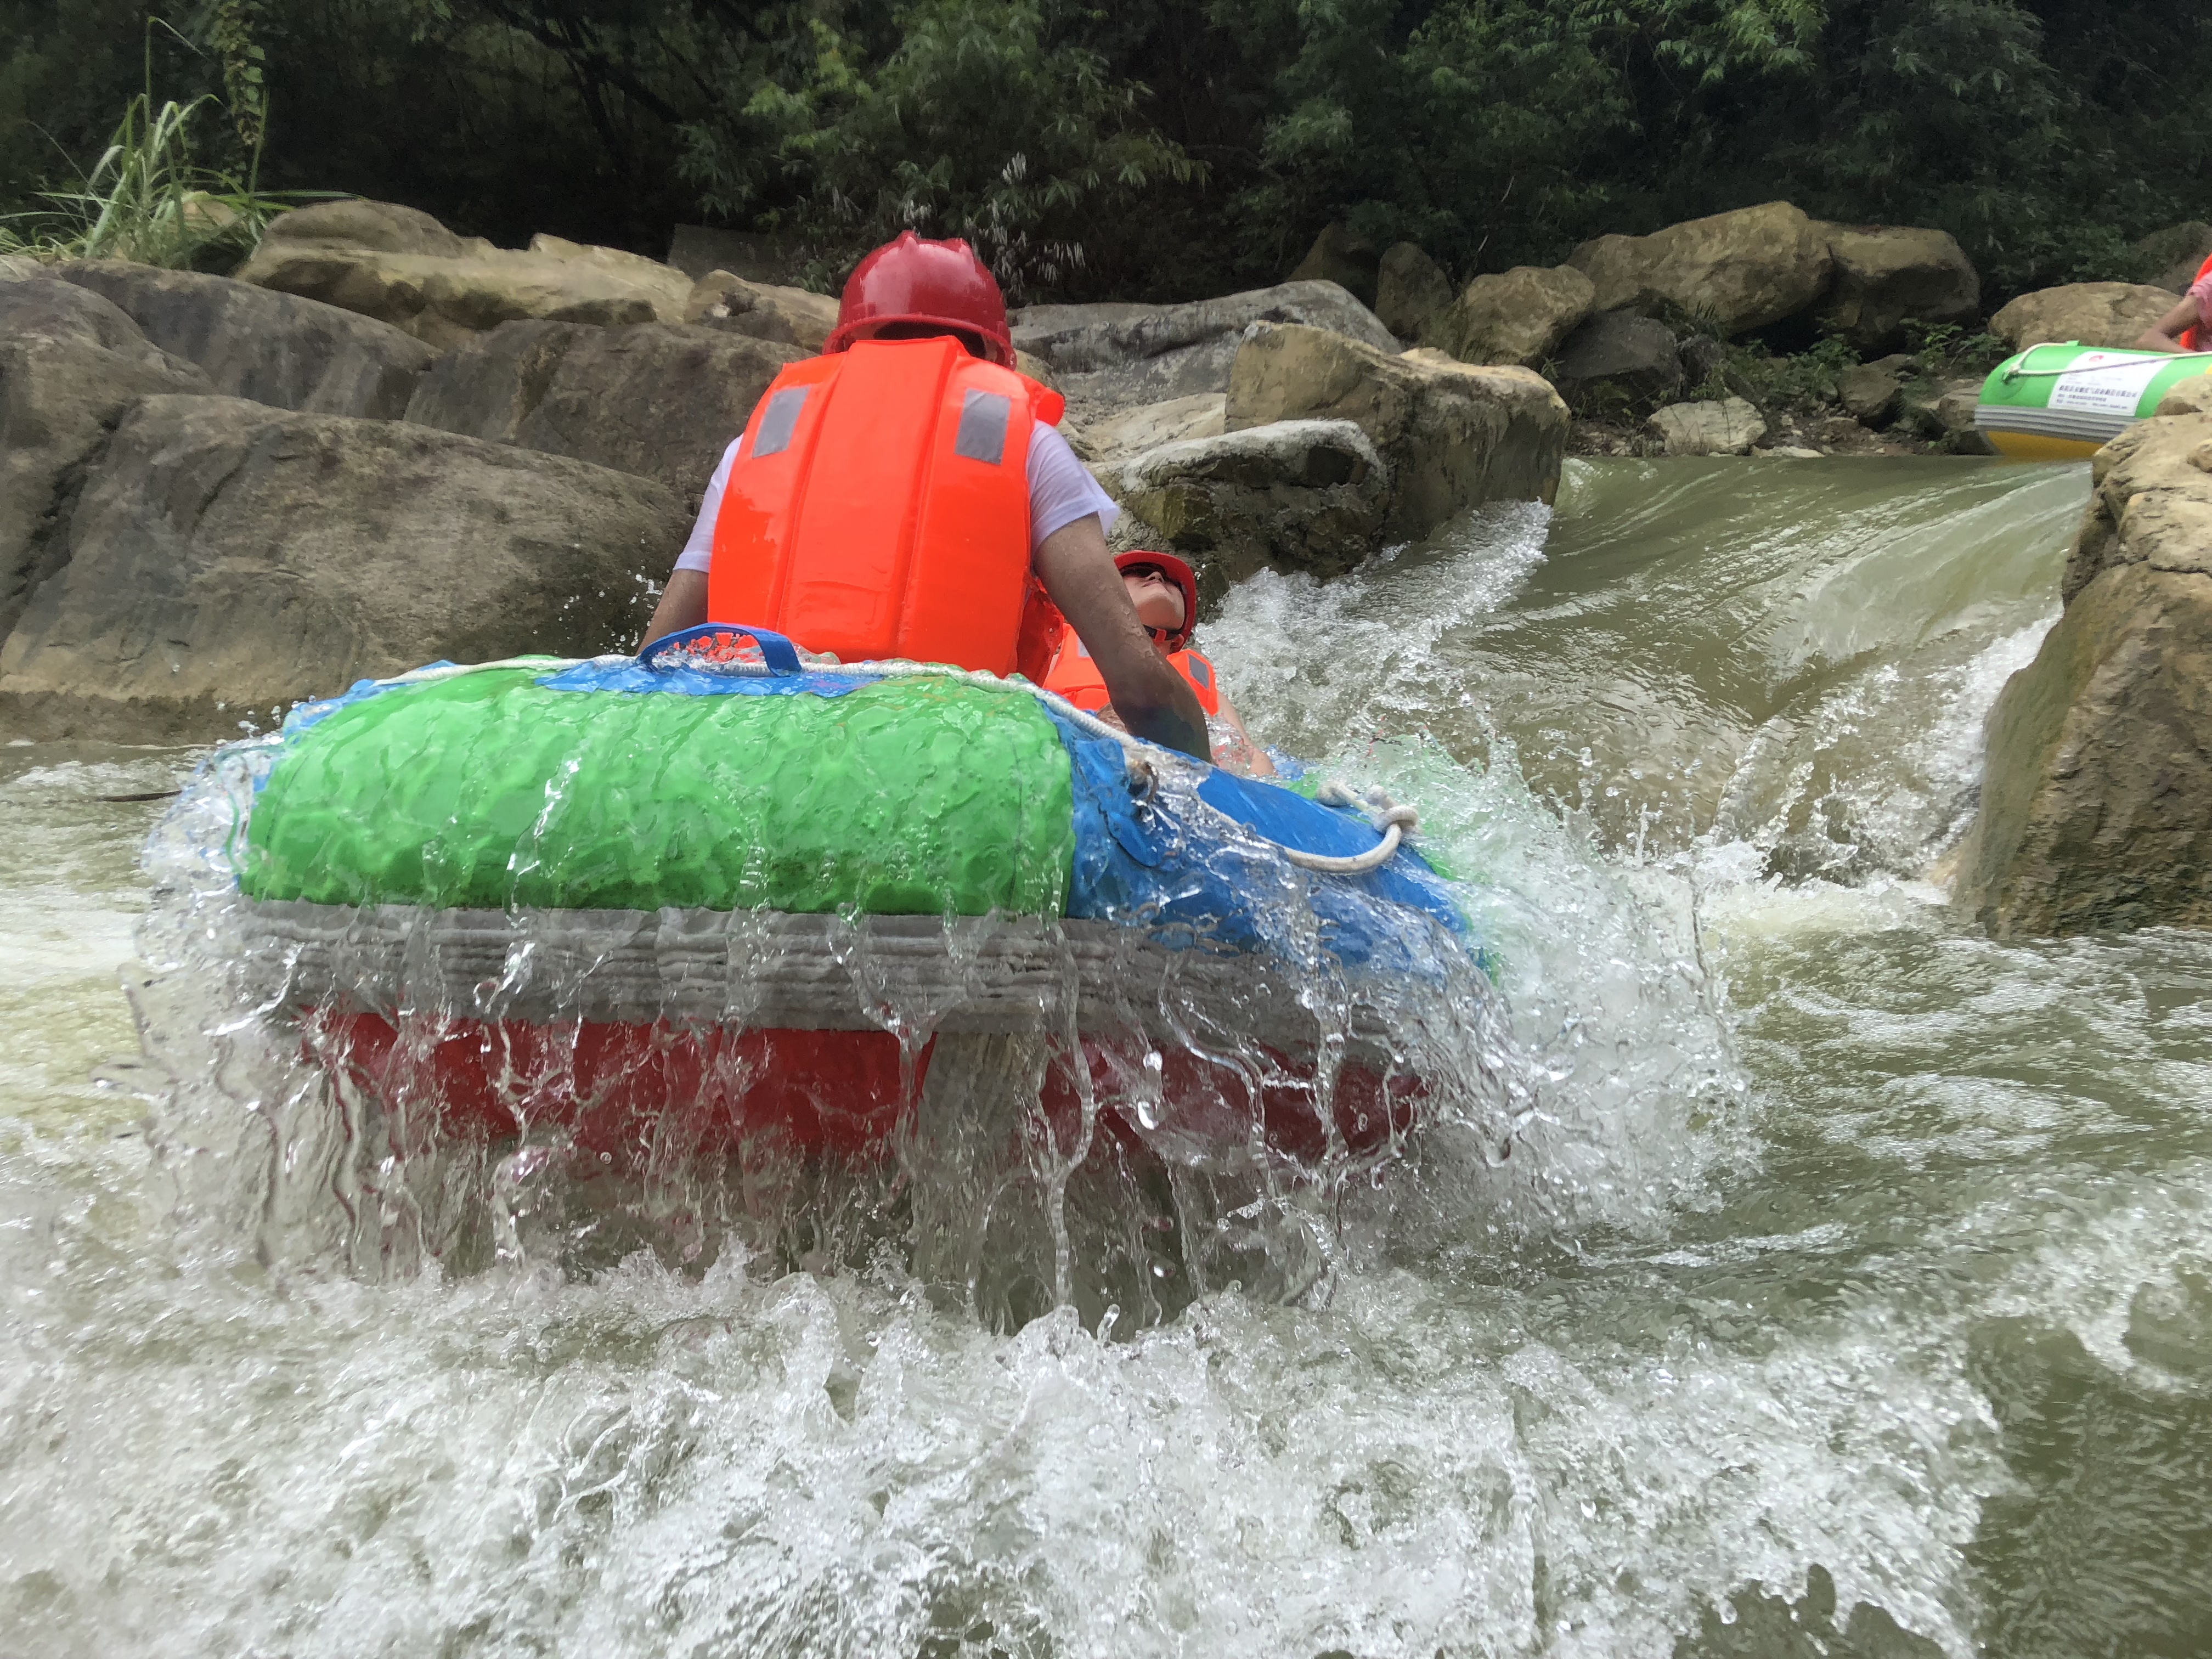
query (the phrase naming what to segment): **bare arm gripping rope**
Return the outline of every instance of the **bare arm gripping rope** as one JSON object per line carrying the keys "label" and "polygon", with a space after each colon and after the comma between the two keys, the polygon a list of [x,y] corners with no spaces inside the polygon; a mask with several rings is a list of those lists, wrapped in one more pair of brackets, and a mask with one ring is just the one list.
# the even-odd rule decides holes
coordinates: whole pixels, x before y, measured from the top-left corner
{"label": "bare arm gripping rope", "polygon": [[[1181,754],[1144,740],[1028,681],[945,665],[896,659],[846,664],[809,654],[803,660],[804,672],[870,679],[929,677],[956,680],[988,690],[1027,695],[1091,735],[1113,739],[1123,748],[1133,787],[1149,792],[1155,776],[1153,757]],[[1380,789],[1370,789],[1363,802],[1340,780],[1322,783],[1316,796],[1323,805],[1370,807],[1370,822],[1382,840],[1365,853],[1341,857],[1315,854],[1274,843],[1287,860],[1302,868],[1322,873],[1357,874],[1378,868],[1395,854],[1404,838],[1418,830],[1419,813],[1412,805],[1398,804]],[[474,665],[452,665],[418,670],[379,683],[383,687],[422,684],[489,670],[529,668],[556,674],[577,667],[650,666],[661,648],[688,642],[696,631],[739,635],[759,641],[762,630],[708,623],[657,641],[635,658],[615,653],[586,659],[520,657]],[[761,663],[721,659],[699,665],[716,672],[767,677],[775,674],[764,641]],[[794,651],[780,635],[769,635],[778,645]]]}

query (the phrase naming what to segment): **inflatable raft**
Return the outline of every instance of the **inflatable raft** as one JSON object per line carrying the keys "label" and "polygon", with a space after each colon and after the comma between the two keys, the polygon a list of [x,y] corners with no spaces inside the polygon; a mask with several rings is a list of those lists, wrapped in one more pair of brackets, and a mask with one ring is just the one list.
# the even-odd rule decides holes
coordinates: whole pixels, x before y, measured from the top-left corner
{"label": "inflatable raft", "polygon": [[2212,369],[2212,355],[2160,353],[2089,348],[2071,343],[2033,345],[1997,366],[1986,378],[1976,409],[1976,427],[2001,454],[2020,461],[2087,459],[2137,420],[2148,417],[2176,384]]}
{"label": "inflatable raft", "polygon": [[249,988],[262,1006],[298,1022],[311,1053],[420,1134],[500,1137],[552,1123],[611,1159],[718,1147],[769,1133],[805,1150],[864,1154],[884,1145],[951,1044],[1033,1034],[1053,1051],[1046,1105],[1067,1113],[1094,1104],[1183,1136],[1264,1146],[1299,1158],[1378,1148],[1406,1127],[1431,1067],[1487,988],[1447,882],[1401,839],[1413,816],[1241,779],[1132,738],[1020,682],[916,665],[807,662],[775,634],[708,627],[663,641],[644,657],[433,667],[296,709],[257,762],[251,808],[231,839]]}

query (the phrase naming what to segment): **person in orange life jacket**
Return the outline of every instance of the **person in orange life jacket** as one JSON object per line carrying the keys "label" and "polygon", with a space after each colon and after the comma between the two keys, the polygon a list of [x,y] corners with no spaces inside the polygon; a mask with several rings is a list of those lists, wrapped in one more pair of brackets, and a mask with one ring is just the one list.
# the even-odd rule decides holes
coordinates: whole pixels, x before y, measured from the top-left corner
{"label": "person in orange life jacket", "polygon": [[2173,352],[2194,352],[2212,349],[2212,258],[2206,258],[2182,300],[2152,328],[2145,331],[2135,343],[2137,349]]}
{"label": "person in orange life jacket", "polygon": [[1210,760],[1204,712],[1190,684],[1153,648],[1104,540],[1118,510],[1054,428],[1063,405],[1057,394],[1018,374],[1003,301],[994,279],[963,241],[924,241],[909,231],[863,258],[851,276],[822,356],[785,365],[721,459],[641,646],[701,622],[758,624],[848,661],[904,657],[1040,679],[1063,618],[1089,649],[1127,729],[1145,738]]}
{"label": "person in orange life jacket", "polygon": [[[1196,581],[1188,564],[1174,555],[1140,550],[1120,555],[1115,561],[1139,619],[1160,654],[1191,687],[1215,732],[1215,763],[1246,776],[1273,776],[1275,771],[1265,750],[1251,740],[1212,662],[1189,646],[1196,607]],[[1082,641],[1070,630],[1062,630],[1042,684],[1076,706],[1110,720],[1118,718],[1103,678]]]}

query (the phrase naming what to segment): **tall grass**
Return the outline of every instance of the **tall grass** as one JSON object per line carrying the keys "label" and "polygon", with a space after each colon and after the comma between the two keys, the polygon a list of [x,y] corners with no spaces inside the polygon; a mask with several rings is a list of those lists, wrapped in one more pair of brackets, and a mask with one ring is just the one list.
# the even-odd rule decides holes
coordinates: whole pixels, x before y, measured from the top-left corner
{"label": "tall grass", "polygon": [[204,107],[218,101],[210,94],[183,104],[169,100],[155,108],[149,91],[133,96],[103,154],[72,189],[40,191],[48,207],[0,221],[0,251],[51,258],[110,258],[181,270],[236,261],[253,249],[269,222],[286,208],[289,193],[270,193],[257,189],[258,154],[246,179],[196,161],[191,129]]}

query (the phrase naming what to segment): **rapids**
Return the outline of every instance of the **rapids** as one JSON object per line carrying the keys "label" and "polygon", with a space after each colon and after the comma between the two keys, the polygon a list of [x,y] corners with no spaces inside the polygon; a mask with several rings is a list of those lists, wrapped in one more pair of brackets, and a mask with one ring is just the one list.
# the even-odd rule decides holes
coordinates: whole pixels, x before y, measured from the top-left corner
{"label": "rapids", "polygon": [[[46,745],[0,748],[0,1651],[27,1656],[2177,1656],[2212,1651],[2212,944],[2185,933],[1994,945],[1944,908],[1944,860],[1973,805],[1983,714],[2048,625],[2087,471],[1945,460],[1573,463],[1557,510],[1500,510],[1330,587],[1268,574],[1237,588],[1201,641],[1262,738],[1421,803],[1425,840],[1468,887],[1520,1069],[1506,1117],[1444,1126],[1382,1181],[1333,1193],[1326,1281],[1291,1304],[1217,1289],[1161,1320],[1092,1333],[1066,1309],[1004,1334],[932,1303],[894,1258],[784,1272],[732,1237],[702,1270],[641,1251],[594,1263],[522,1248],[468,1272],[364,1273],[271,1222],[272,1206],[318,1201],[314,1179],[234,1191],[222,1176],[284,1079],[243,1010],[193,980],[195,912],[147,904],[189,878],[163,804],[118,799],[181,783],[199,755]],[[155,1025],[147,1058],[121,981]]]}

